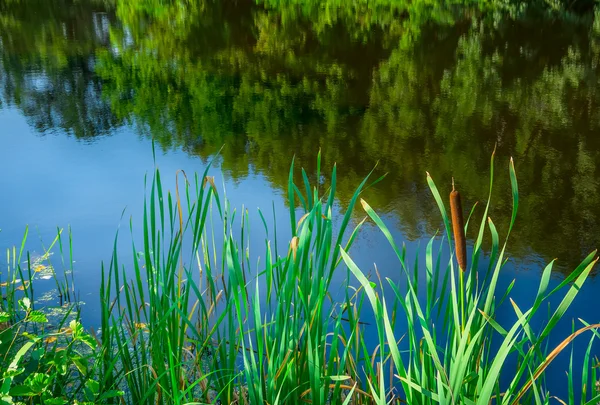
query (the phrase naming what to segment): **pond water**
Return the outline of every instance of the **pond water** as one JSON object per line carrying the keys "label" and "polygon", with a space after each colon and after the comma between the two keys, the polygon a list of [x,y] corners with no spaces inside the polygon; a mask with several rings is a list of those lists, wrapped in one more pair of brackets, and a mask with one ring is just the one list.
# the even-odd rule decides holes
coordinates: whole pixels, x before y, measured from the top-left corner
{"label": "pond water", "polygon": [[[492,218],[504,232],[512,209],[507,164],[514,157],[521,193],[518,220],[509,247],[510,261],[502,273],[502,285],[518,279],[511,296],[518,302],[530,302],[545,263],[558,257],[553,284],[558,282],[600,243],[600,15],[512,17],[485,10],[455,7],[413,10],[378,2],[372,7],[366,3],[249,1],[225,2],[211,0],[147,7],[132,1],[11,0],[0,4],[0,248],[19,245],[26,225],[30,225],[29,248],[40,250],[39,238],[50,244],[58,226],[73,228],[76,286],[84,302],[84,320],[95,325],[101,261],[109,259],[116,230],[131,216],[140,219],[144,192],[144,175],[153,169],[152,140],[156,141],[158,167],[173,186],[176,170],[202,171],[210,159],[217,158],[213,172],[225,186],[234,206],[261,207],[285,218],[288,171],[292,157],[310,173],[316,172],[316,155],[321,149],[324,168],[337,163],[339,206],[343,210],[358,183],[375,167],[375,175],[389,174],[364,197],[383,216],[397,238],[415,252],[443,225],[425,179],[427,170],[446,194],[453,176],[468,208],[488,197],[491,152],[496,148],[497,164]],[[357,262],[368,268],[374,261],[392,278],[398,265],[379,232],[367,225],[354,251]],[[591,323],[599,321],[594,299],[599,287],[593,277],[578,297],[570,318],[580,317]],[[567,356],[554,366],[549,379],[566,386]],[[560,341],[571,329],[570,320],[564,323]]]}

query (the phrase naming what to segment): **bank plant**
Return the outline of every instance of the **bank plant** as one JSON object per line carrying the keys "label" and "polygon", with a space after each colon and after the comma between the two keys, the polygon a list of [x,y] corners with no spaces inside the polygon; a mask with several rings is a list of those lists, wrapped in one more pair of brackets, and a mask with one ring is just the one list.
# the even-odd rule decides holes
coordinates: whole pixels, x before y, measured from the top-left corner
{"label": "bank plant", "polygon": [[[0,273],[0,368],[0,404],[41,404],[54,405],[103,403],[110,398],[122,397],[123,393],[116,389],[100,391],[97,379],[99,375],[96,371],[98,341],[85,329],[79,318],[79,309],[69,283],[71,279],[66,273],[58,276],[50,259],[53,247],[57,244],[64,264],[62,233],[60,229],[55,239],[43,255],[33,258],[24,251],[28,232],[26,231],[19,249],[15,247],[7,250],[5,270]],[[41,305],[47,300],[37,294],[37,280],[43,278],[56,282],[56,288],[49,300],[53,305]],[[71,238],[69,234],[69,252],[71,270],[73,265]]]}
{"label": "bank plant", "polygon": [[[319,155],[316,173],[296,172],[292,162],[288,184],[289,223],[278,223],[276,214],[232,207],[207,170],[191,177],[178,171],[173,192],[165,191],[158,169],[147,181],[142,223],[130,220],[131,245],[124,253],[117,235],[111,260],[102,265],[100,290],[101,326],[92,339],[77,317],[67,330],[59,328],[57,333],[67,334],[61,347],[68,364],[46,366],[46,370],[69,370],[69,389],[61,392],[52,389],[38,402],[22,386],[42,378],[39,367],[26,376],[27,368],[40,356],[57,356],[47,344],[51,335],[20,332],[23,339],[14,341],[3,362],[2,391],[4,402],[45,403],[54,395],[80,402],[148,404],[477,404],[548,404],[553,397],[543,378],[552,361],[576,339],[586,339],[586,354],[574,366],[581,368],[581,379],[574,378],[572,361],[566,382],[569,394],[561,403],[593,404],[600,402],[593,345],[599,325],[580,322],[558,345],[550,346],[550,339],[597,262],[595,251],[555,287],[550,289],[553,261],[544,269],[530,307],[522,308],[510,297],[513,284],[501,289],[497,283],[507,261],[506,250],[517,215],[519,195],[513,162],[509,166],[513,209],[503,238],[489,216],[495,167],[492,155],[489,197],[483,208],[463,212],[458,189],[450,194],[452,216],[448,214],[444,197],[429,174],[426,180],[440,212],[442,235],[430,238],[423,255],[408,263],[406,250],[364,198],[368,188],[382,179],[366,176],[342,211],[336,196],[337,172],[335,165],[326,186],[321,183],[321,163]],[[382,279],[376,269],[361,269],[352,258],[352,246],[366,222],[377,227],[398,257],[393,277]],[[22,301],[25,317],[6,321],[12,331],[27,319],[27,301]],[[465,233],[474,226],[477,234],[467,257]],[[260,219],[264,229],[250,231],[251,215]],[[514,322],[506,322],[500,311],[514,313]],[[88,349],[85,353],[73,349],[78,341]],[[550,301],[559,303],[545,317]]]}

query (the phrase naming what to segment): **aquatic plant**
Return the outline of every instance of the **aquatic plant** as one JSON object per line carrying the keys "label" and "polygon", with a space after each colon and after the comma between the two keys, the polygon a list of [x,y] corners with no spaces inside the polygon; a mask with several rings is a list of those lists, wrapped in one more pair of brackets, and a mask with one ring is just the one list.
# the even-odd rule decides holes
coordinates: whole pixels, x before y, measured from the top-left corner
{"label": "aquatic plant", "polygon": [[[396,281],[389,279],[384,281],[393,290],[392,302],[399,302],[408,321],[408,327],[405,333],[408,349],[398,346],[399,334],[392,326],[395,315],[390,313],[383,287],[378,291],[346,252],[341,251],[345,262],[363,287],[375,314],[381,348],[387,346],[396,378],[401,382],[403,399],[412,404],[459,403],[484,405],[490,404],[548,403],[551,397],[550,390],[541,381],[548,366],[576,337],[587,331],[593,331],[584,359],[581,403],[596,403],[600,398],[599,393],[590,391],[596,380],[595,368],[589,373],[591,347],[600,324],[589,325],[582,321],[582,326],[552,350],[548,351],[548,338],[564,315],[597,262],[596,252],[591,253],[572,273],[555,288],[548,291],[553,262],[548,265],[543,272],[533,306],[523,310],[509,297],[517,321],[502,326],[497,317],[515,282],[505,292],[497,289],[499,274],[506,263],[505,255],[510,233],[514,226],[518,207],[518,186],[512,158],[509,168],[512,187],[513,207],[509,228],[502,245],[493,221],[488,216],[492,194],[494,155],[491,164],[490,196],[484,211],[470,261],[471,266],[464,280],[463,275],[466,270],[462,237],[461,216],[460,200],[457,191],[453,190],[450,197],[458,270],[452,257],[444,268],[445,278],[449,274],[450,283],[442,282],[440,291],[436,288],[440,279],[440,257],[435,257],[433,246],[436,239],[432,238],[427,247],[425,286],[428,298],[422,299],[418,293],[423,286],[417,270],[411,274],[403,251],[392,237],[384,222],[366,202],[361,202],[369,217],[378,225],[398,257],[400,270],[408,281],[406,291],[401,291]],[[540,318],[538,311],[554,294],[563,293],[560,303],[538,333],[532,326],[532,321]],[[452,250],[451,226],[444,203],[433,179],[428,175],[427,181],[438,206],[443,220],[450,252]],[[488,265],[484,267],[482,245],[486,225],[491,237],[491,251]],[[387,390],[371,386],[371,393],[376,403],[387,404]],[[431,316],[435,307],[444,317]],[[572,369],[568,379],[573,394]],[[575,396],[571,394],[568,403],[575,403]],[[502,377],[509,379],[507,384],[501,384]],[[473,210],[465,226],[469,225]],[[443,318],[443,328],[438,326]]]}
{"label": "aquatic plant", "polygon": [[[264,228],[250,232],[250,211],[233,209],[206,170],[192,178],[179,171],[174,192],[165,191],[158,169],[148,181],[141,231],[130,221],[130,233],[144,237],[141,247],[131,242],[131,261],[123,262],[116,236],[111,262],[103,266],[100,296],[102,317],[97,345],[86,337],[83,342],[92,350],[90,357],[79,356],[72,364],[81,372],[70,377],[81,400],[91,398],[98,403],[114,403],[118,394],[125,403],[146,404],[235,403],[240,404],[387,404],[392,403],[431,404],[548,403],[552,395],[542,379],[550,363],[578,337],[588,331],[591,337],[581,363],[582,377],[577,386],[571,366],[566,403],[592,404],[600,400],[592,349],[599,325],[582,324],[552,349],[548,339],[572,303],[597,261],[593,252],[553,290],[549,286],[553,262],[544,269],[532,306],[522,310],[510,297],[514,282],[505,291],[498,287],[499,275],[506,263],[506,249],[516,218],[519,200],[517,180],[512,160],[509,166],[513,203],[509,226],[503,242],[490,215],[494,162],[492,155],[489,198],[481,214],[474,206],[464,222],[460,197],[456,189],[450,193],[451,219],[436,184],[428,174],[427,181],[444,225],[444,236],[433,236],[427,246],[424,260],[417,258],[414,264],[407,263],[407,251],[396,242],[383,220],[363,198],[365,190],[382,179],[368,175],[356,189],[345,212],[338,216],[336,201],[337,169],[335,165],[326,186],[301,170],[301,183],[296,183],[293,162],[289,173],[288,188],[289,224],[281,224],[258,210]],[[398,258],[397,277],[382,280],[377,269],[370,275],[352,260],[352,245],[367,220],[379,228]],[[467,261],[465,235],[475,215],[481,215],[476,238]],[[540,309],[560,297],[558,305],[544,323]],[[516,320],[511,323],[496,315],[513,310]],[[359,202],[367,217],[357,222],[355,208]],[[282,247],[281,232],[289,232],[290,241]],[[318,156],[315,177],[321,179],[321,160]],[[253,252],[263,239],[260,260]],[[13,345],[10,356],[17,356],[22,350]],[[83,398],[87,388],[94,395]]]}

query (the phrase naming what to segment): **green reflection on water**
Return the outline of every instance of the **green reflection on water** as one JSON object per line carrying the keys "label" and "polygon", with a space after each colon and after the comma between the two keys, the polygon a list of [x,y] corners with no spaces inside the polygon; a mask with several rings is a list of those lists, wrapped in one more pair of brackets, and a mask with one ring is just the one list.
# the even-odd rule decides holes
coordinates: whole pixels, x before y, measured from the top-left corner
{"label": "green reflection on water", "polygon": [[[535,253],[546,259],[559,257],[571,265],[600,242],[599,111],[600,13],[572,14],[588,7],[586,1],[568,2],[578,8],[551,15],[547,1],[543,11],[523,13],[518,2],[481,3],[467,0],[438,2],[377,0],[352,2],[296,0],[255,2],[120,0],[111,1],[15,0],[0,3],[1,102],[16,105],[41,132],[60,128],[82,139],[111,133],[117,127],[129,124],[145,135],[154,137],[165,148],[181,148],[207,159],[223,145],[223,167],[231,177],[242,179],[252,170],[262,172],[276,187],[285,188],[290,160],[294,154],[310,173],[319,147],[326,165],[339,165],[338,189],[343,203],[365,174],[379,161],[378,172],[389,172],[388,178],[365,196],[376,209],[390,212],[408,237],[415,238],[439,229],[439,219],[423,178],[427,169],[442,186],[454,175],[468,205],[487,196],[488,158],[496,144],[502,166],[514,155],[523,197],[511,254],[520,257]],[[510,209],[509,180],[501,169],[492,216],[506,218]]]}

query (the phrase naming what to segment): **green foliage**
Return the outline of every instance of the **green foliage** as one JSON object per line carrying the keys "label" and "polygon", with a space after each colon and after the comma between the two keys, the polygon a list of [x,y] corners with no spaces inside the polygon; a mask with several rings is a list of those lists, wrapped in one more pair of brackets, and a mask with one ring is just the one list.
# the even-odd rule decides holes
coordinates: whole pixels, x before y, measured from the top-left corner
{"label": "green foliage", "polygon": [[[445,237],[434,236],[427,245],[424,261],[407,262],[407,252],[393,238],[385,222],[362,197],[382,179],[368,175],[354,191],[347,210],[341,216],[333,215],[338,179],[335,166],[327,184],[312,184],[304,168],[299,183],[294,182],[294,162],[288,174],[289,242],[285,247],[277,243],[283,224],[269,225],[259,210],[265,229],[250,231],[250,212],[243,208],[239,213],[222,197],[208,171],[190,178],[179,174],[174,192],[165,191],[158,169],[148,184],[141,231],[144,245],[131,244],[132,265],[123,265],[116,241],[111,263],[101,271],[101,335],[97,342],[76,318],[67,322],[68,313],[52,328],[43,310],[34,308],[33,294],[19,298],[12,289],[16,306],[7,309],[0,335],[0,392],[3,403],[99,404],[121,402],[139,404],[237,403],[305,404],[432,404],[547,403],[553,392],[544,383],[544,374],[555,358],[584,333],[592,335],[581,361],[581,380],[569,368],[567,404],[575,405],[577,390],[582,404],[593,404],[600,396],[595,388],[597,361],[592,356],[592,347],[600,325],[583,323],[552,348],[548,338],[556,339],[559,325],[598,260],[592,252],[555,289],[548,288],[554,262],[545,267],[531,308],[523,309],[510,296],[513,283],[503,291],[498,286],[499,275],[506,262],[506,251],[520,205],[516,174],[512,160],[509,167],[512,208],[503,242],[491,218],[493,173],[486,206],[472,211],[481,217],[468,270],[464,273],[455,266],[450,224],[444,201],[431,176],[426,179],[445,226]],[[368,218],[379,228],[398,257],[397,278],[384,280],[359,269],[349,253],[366,220],[354,221],[353,210],[359,201]],[[258,262],[250,246],[258,233],[264,240]],[[516,320],[497,315],[505,312],[509,301]],[[548,319],[540,325],[540,308],[549,308]],[[489,263],[484,258],[483,241],[490,242]],[[316,178],[321,179],[321,155],[316,161]],[[477,222],[471,215],[467,228]]]}
{"label": "green foliage", "polygon": [[3,354],[0,358],[0,404],[26,403],[31,404],[98,404],[105,403],[106,399],[122,395],[122,392],[114,391],[98,392],[94,364],[97,357],[96,350],[98,342],[82,329],[84,328],[78,320],[72,320],[67,327],[53,330],[46,329],[47,317],[40,311],[31,309],[31,302],[26,298],[22,298],[19,302],[25,313],[22,320],[4,327],[0,331],[0,348]]}
{"label": "green foliage", "polygon": [[[600,126],[598,82],[600,17],[583,13],[591,3],[583,1],[301,1],[224,2],[220,1],[119,1],[93,2],[13,0],[0,3],[1,98],[21,109],[38,130],[60,128],[80,138],[102,135],[128,123],[166,148],[179,147],[207,159],[223,146],[223,169],[238,179],[252,170],[263,173],[276,186],[289,192],[291,242],[285,248],[266,241],[258,265],[250,254],[249,212],[232,210],[205,173],[190,180],[179,177],[183,185],[174,195],[164,192],[158,171],[150,182],[143,223],[144,246],[131,245],[136,261],[125,267],[116,251],[103,272],[101,346],[76,323],[63,330],[29,330],[46,323],[48,316],[33,301],[34,266],[23,267],[24,245],[9,252],[8,271],[0,281],[0,324],[2,387],[5,402],[26,399],[32,403],[117,402],[117,395],[134,404],[203,402],[248,403],[385,403],[399,398],[410,403],[485,403],[502,392],[502,403],[513,402],[521,393],[529,403],[544,403],[549,397],[541,377],[554,354],[543,345],[591,270],[592,255],[579,266],[564,266],[563,300],[544,328],[536,332],[528,323],[554,291],[546,291],[553,264],[544,271],[533,307],[528,311],[512,305],[517,323],[502,324],[494,316],[510,293],[495,288],[507,252],[498,235],[512,233],[511,256],[534,251],[549,257],[565,257],[571,264],[598,241],[600,195],[597,133]],[[487,206],[478,229],[469,228],[476,247],[465,286],[451,262],[443,263],[438,239],[430,240],[425,257],[410,270],[403,249],[393,240],[375,210],[392,205],[406,234],[415,238],[446,223],[444,206],[433,180],[415,181],[430,167],[435,178],[457,177],[468,204],[487,194],[488,154],[495,143],[503,154],[514,154],[521,165],[519,182],[528,195],[518,206],[523,225],[513,229],[517,194],[499,193]],[[361,197],[366,215],[380,227],[397,253],[405,286],[370,278],[353,263],[349,250],[363,223],[354,207]],[[586,402],[594,403],[597,364],[591,356],[592,338],[582,365],[582,387],[569,372],[570,393],[580,389]],[[360,177],[380,159],[379,171],[395,174],[370,190]],[[501,189],[517,189],[513,167],[495,178]],[[320,170],[321,164],[336,162],[348,170],[343,177]],[[55,279],[62,298],[71,294],[67,277]],[[489,269],[478,267],[484,247],[493,255]],[[307,170],[286,170],[294,153]],[[262,212],[267,239],[276,239],[278,223],[269,228]],[[340,224],[331,212],[337,202],[345,212]],[[565,339],[566,345],[591,326],[585,324]],[[511,356],[520,360],[516,369],[507,371],[504,364]],[[499,386],[499,375],[512,374],[508,387]],[[329,186],[310,184],[309,174],[315,174]],[[376,332],[379,348],[368,347],[366,340]],[[311,160],[317,147],[323,147],[322,161]],[[42,72],[45,81],[31,80],[30,72]],[[370,310],[376,314],[374,326],[365,323]]]}
{"label": "green foliage", "polygon": [[[62,263],[65,264],[61,229],[58,234],[41,256],[33,257],[25,249],[28,233],[26,231],[19,248],[8,249],[6,271],[0,271],[0,293],[3,298],[0,302],[0,404],[104,404],[108,399],[123,395],[120,391],[95,389],[94,381],[97,377],[98,342],[84,328],[79,319],[77,302],[71,302],[71,287],[66,268],[61,278],[51,260],[54,248],[58,247]],[[51,301],[44,301],[44,307],[34,292],[33,285],[38,283],[40,278],[53,279],[56,285],[55,307]],[[71,244],[69,242],[70,271],[73,267]]]}
{"label": "green foliage", "polygon": [[[519,203],[516,175],[511,161],[509,172],[513,208],[506,237],[502,243],[495,225],[488,216],[493,205],[491,200],[493,177],[490,181],[490,197],[482,215],[468,274],[456,273],[453,257],[445,263],[444,240],[434,236],[426,250],[425,267],[417,260],[412,269],[406,261],[406,252],[396,244],[382,218],[359,196],[381,179],[363,181],[352,196],[349,209],[341,219],[332,215],[338,181],[335,167],[328,186],[311,185],[304,170],[301,183],[294,183],[294,164],[289,172],[288,189],[292,240],[283,250],[267,238],[280,224],[269,229],[261,211],[267,237],[259,263],[254,262],[249,241],[256,237],[249,233],[249,212],[244,208],[239,215],[222,199],[206,172],[171,193],[164,192],[159,172],[154,174],[143,216],[144,246],[133,262],[134,278],[126,283],[127,273],[115,250],[109,269],[103,272],[103,352],[114,353],[118,361],[107,355],[104,381],[126,385],[128,403],[256,403],[381,404],[407,402],[413,404],[453,403],[488,404],[500,395],[503,403],[545,403],[551,394],[542,377],[550,364],[578,336],[600,326],[584,324],[550,351],[547,340],[567,311],[597,261],[593,252],[556,289],[548,290],[553,264],[547,265],[532,307],[524,311],[510,299],[517,320],[511,324],[495,316],[506,308],[512,285],[504,292],[496,288]],[[374,281],[356,266],[348,253],[365,220],[354,223],[351,212],[360,199],[367,216],[379,227],[398,256],[398,280]],[[569,375],[569,384],[582,390],[583,402],[596,400],[597,393],[587,391],[596,365],[589,348],[582,362],[585,375],[579,384]],[[445,224],[449,250],[453,248],[445,205],[431,177],[427,180]],[[561,294],[560,302],[537,332],[531,324],[540,320],[538,309],[548,307],[550,298]],[[483,241],[491,239],[490,263],[483,265]],[[367,342],[376,335],[378,346],[374,347]],[[321,175],[319,155],[317,177]],[[298,203],[303,215],[296,213]]]}
{"label": "green foliage", "polygon": [[[600,328],[599,324],[591,326],[584,324],[551,352],[545,353],[546,339],[564,315],[598,260],[594,251],[576,268],[569,278],[573,283],[570,287],[566,281],[552,291],[547,291],[552,262],[546,267],[532,308],[522,311],[511,298],[511,303],[517,319],[513,325],[501,326],[495,318],[503,300],[498,301],[497,281],[504,264],[508,237],[513,227],[518,207],[518,189],[512,160],[509,168],[512,187],[513,209],[509,228],[504,243],[500,246],[496,227],[487,215],[491,200],[492,188],[480,226],[471,261],[472,266],[465,280],[461,271],[451,259],[446,269],[450,276],[450,286],[445,285],[439,293],[432,285],[439,285],[440,273],[429,268],[425,286],[410,272],[403,253],[392,237],[386,225],[367,203],[363,202],[364,209],[385,235],[397,255],[401,269],[408,281],[408,291],[401,292],[395,279],[385,279],[393,291],[394,300],[398,300],[407,313],[410,346],[408,359],[403,359],[396,343],[399,339],[391,326],[392,322],[383,292],[378,293],[349,255],[343,252],[344,261],[364,288],[375,313],[381,346],[388,346],[408,403],[466,403],[487,404],[494,402],[505,404],[529,403],[544,404],[551,397],[548,388],[538,384],[545,370],[558,354],[577,336],[586,331]],[[561,302],[541,331],[536,334],[530,324],[539,308],[553,295],[562,289],[566,290]],[[480,246],[486,224],[492,237],[492,259],[487,272],[478,266],[481,254]],[[450,226],[443,201],[433,180],[428,176],[428,182],[444,219],[449,249],[453,248]],[[508,374],[513,377],[507,387],[501,387],[500,375],[506,372],[506,362],[511,354],[518,357],[516,369]],[[436,329],[436,318],[429,315],[435,307],[445,313],[446,334]],[[585,369],[581,389],[585,390],[589,383],[587,376],[590,355],[588,351],[583,362]],[[440,262],[428,247],[426,263]],[[427,287],[427,301],[420,298],[417,291]],[[584,391],[582,403],[599,399],[592,393],[588,399]],[[569,403],[574,403],[574,398],[570,397]],[[434,302],[431,297],[440,296]],[[496,338],[500,344],[493,345]],[[572,385],[572,374],[568,379]]]}

